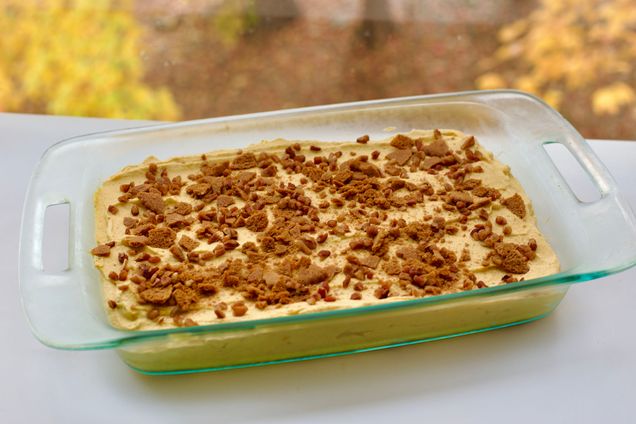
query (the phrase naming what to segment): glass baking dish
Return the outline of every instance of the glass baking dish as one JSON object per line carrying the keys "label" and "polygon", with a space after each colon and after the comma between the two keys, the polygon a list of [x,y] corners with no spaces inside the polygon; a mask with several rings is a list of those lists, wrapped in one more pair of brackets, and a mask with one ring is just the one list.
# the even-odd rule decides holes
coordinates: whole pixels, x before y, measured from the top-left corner
{"label": "glass baking dish", "polygon": [[[546,316],[558,305],[571,284],[594,279],[623,270],[636,264],[636,219],[610,175],[575,129],[543,101],[521,92],[496,90],[412,97],[314,107],[178,123],[89,135],[60,142],[46,151],[32,177],[25,202],[20,243],[20,283],[24,308],[36,338],[50,347],[75,350],[115,348],[123,360],[136,371],[152,374],[183,373],[279,363],[368,351],[474,333],[528,322]],[[95,244],[93,194],[103,180],[127,165],[141,162],[150,154],[162,159],[226,148],[237,148],[266,139],[352,140],[365,133],[376,139],[388,137],[388,126],[397,131],[433,128],[454,128],[473,135],[502,162],[509,164],[532,200],[540,228],[554,248],[562,264],[562,272],[552,276],[478,290],[363,307],[267,319],[150,331],[121,331],[108,324],[100,293],[99,278],[89,251]],[[41,258],[44,215],[47,206],[62,203],[70,204],[69,268],[59,273],[44,273]],[[586,204],[577,199],[565,182],[542,146],[548,143],[561,143],[572,153],[597,186],[601,194],[600,200]]]}

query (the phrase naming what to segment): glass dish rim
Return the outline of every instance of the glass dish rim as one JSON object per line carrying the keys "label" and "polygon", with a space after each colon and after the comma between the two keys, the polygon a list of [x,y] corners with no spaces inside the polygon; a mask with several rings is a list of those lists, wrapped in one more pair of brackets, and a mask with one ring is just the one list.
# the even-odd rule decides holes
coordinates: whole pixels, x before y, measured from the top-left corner
{"label": "glass dish rim", "polygon": [[[270,325],[298,323],[320,319],[328,319],[428,305],[433,305],[460,299],[493,294],[513,293],[517,291],[587,281],[614,274],[636,265],[636,256],[630,261],[613,267],[587,272],[577,272],[576,267],[559,273],[514,283],[455,293],[402,300],[379,304],[306,313],[296,315],[185,327],[149,330],[124,330],[114,327],[107,322],[103,323],[116,332],[119,336],[106,338],[97,342],[79,343],[68,346],[38,338],[43,344],[54,348],[66,350],[91,350],[119,348],[127,344],[144,340],[159,339],[174,335],[201,334],[247,330]],[[464,97],[486,97],[493,95],[510,95],[524,98],[542,106],[562,121],[563,119],[558,113],[538,97],[518,90],[499,89],[497,90],[473,90],[450,93],[442,93],[322,105],[195,120],[172,123],[157,123],[115,130],[99,131],[80,135],[62,140],[52,145],[43,152],[42,159],[50,152],[69,144],[87,142],[101,136],[115,137],[203,125],[210,125],[276,117],[289,118],[306,114],[325,112],[333,112],[355,108],[378,107],[405,104],[412,102],[438,100],[442,99],[451,101]],[[479,100],[467,98],[466,102]]]}

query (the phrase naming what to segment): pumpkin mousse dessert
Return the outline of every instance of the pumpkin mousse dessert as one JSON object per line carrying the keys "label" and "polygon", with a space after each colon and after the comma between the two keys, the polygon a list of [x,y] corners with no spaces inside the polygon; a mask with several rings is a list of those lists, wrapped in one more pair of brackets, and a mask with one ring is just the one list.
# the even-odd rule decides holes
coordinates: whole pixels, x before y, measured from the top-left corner
{"label": "pumpkin mousse dessert", "polygon": [[112,326],[130,330],[147,330],[269,318],[370,305],[480,289],[558,273],[559,260],[540,232],[529,200],[508,167],[494,159],[473,137],[454,130],[415,130],[378,141],[365,136],[348,142],[266,141],[241,150],[222,151],[161,161],[151,158],[139,165],[129,166],[105,181],[95,194],[95,223],[97,246],[91,251],[100,274],[105,307]]}

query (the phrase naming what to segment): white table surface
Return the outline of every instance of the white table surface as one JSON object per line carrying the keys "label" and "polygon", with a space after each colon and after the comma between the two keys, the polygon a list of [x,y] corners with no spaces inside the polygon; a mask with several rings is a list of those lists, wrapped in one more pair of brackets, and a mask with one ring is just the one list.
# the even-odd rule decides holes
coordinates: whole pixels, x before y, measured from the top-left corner
{"label": "white table surface", "polygon": [[[2,274],[0,300],[0,423],[88,422],[103,423],[153,422],[342,422],[470,422],[509,423],[560,422],[619,423],[636,422],[636,269],[573,287],[554,314],[542,320],[521,326],[447,340],[344,357],[223,372],[163,377],[142,376],[128,369],[111,350],[77,352],[53,350],[38,343],[31,334],[20,306],[17,269],[18,245],[22,204],[29,177],[45,148],[62,139],[95,131],[143,125],[143,122],[6,114],[0,114],[0,164],[2,195],[0,259]],[[592,147],[606,164],[636,210],[636,142],[594,141]]]}

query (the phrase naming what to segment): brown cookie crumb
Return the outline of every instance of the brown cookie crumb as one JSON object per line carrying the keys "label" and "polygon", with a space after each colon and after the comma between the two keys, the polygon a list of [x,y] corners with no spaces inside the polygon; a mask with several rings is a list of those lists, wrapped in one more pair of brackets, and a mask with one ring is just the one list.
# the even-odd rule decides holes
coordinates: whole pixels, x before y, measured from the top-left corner
{"label": "brown cookie crumb", "polygon": [[180,287],[174,290],[173,296],[180,310],[185,311],[190,310],[198,301],[198,296],[195,290],[185,287]]}
{"label": "brown cookie crumb", "polygon": [[210,251],[205,251],[200,254],[199,257],[200,260],[205,261],[209,260],[215,257],[214,253]]}
{"label": "brown cookie crumb", "polygon": [[229,168],[229,162],[225,161],[227,162],[222,162],[213,164],[209,164],[205,163],[201,166],[201,170],[203,175],[210,176],[223,176],[225,170]]}
{"label": "brown cookie crumb", "polygon": [[235,203],[234,199],[232,196],[224,195],[220,195],[217,199],[217,203],[219,207],[227,207]]}
{"label": "brown cookie crumb", "polygon": [[160,214],[164,213],[165,207],[165,203],[161,195],[153,192],[140,192],[138,196],[143,206],[155,213]]}
{"label": "brown cookie crumb", "polygon": [[512,243],[500,243],[495,246],[495,252],[501,259],[501,264],[500,266],[504,271],[515,274],[526,274],[529,270],[528,259],[518,250],[516,245]]}
{"label": "brown cookie crumb", "polygon": [[466,248],[464,248],[461,253],[460,260],[462,262],[467,262],[471,260],[471,256],[470,251]]}
{"label": "brown cookie crumb", "polygon": [[475,144],[475,140],[474,136],[470,136],[462,143],[461,148],[461,149],[465,150],[474,146]]}
{"label": "brown cookie crumb", "polygon": [[393,137],[390,143],[390,145],[398,149],[406,149],[410,150],[414,145],[414,140],[409,137],[402,134],[397,134],[397,135]]}
{"label": "brown cookie crumb", "polygon": [[520,195],[517,193],[512,196],[501,201],[504,206],[510,210],[513,214],[522,219],[524,219],[526,215],[526,210],[525,203]]}
{"label": "brown cookie crumb", "polygon": [[381,258],[377,256],[373,255],[369,255],[364,257],[359,260],[360,264],[364,266],[369,268],[376,269],[379,264],[381,260]]}
{"label": "brown cookie crumb", "polygon": [[388,297],[390,292],[389,288],[384,286],[383,286],[376,288],[374,291],[374,296],[378,299],[384,299]]}
{"label": "brown cookie crumb", "polygon": [[442,159],[437,157],[426,157],[425,159],[420,162],[420,169],[424,170],[433,168],[437,165],[442,163]]}
{"label": "brown cookie crumb", "polygon": [[171,286],[160,288],[150,288],[143,291],[139,293],[140,298],[144,301],[148,303],[160,305],[166,303],[171,296],[173,290]]}
{"label": "brown cookie crumb", "polygon": [[185,250],[185,251],[189,252],[197,248],[200,244],[200,242],[194,240],[186,235],[182,235],[178,242],[179,246]]}
{"label": "brown cookie crumb", "polygon": [[488,187],[481,186],[475,187],[472,192],[472,194],[478,197],[488,197],[492,200],[494,200],[498,199],[501,195],[501,193],[496,189]]}
{"label": "brown cookie crumb", "polygon": [[239,246],[239,242],[238,242],[235,240],[229,240],[223,243],[223,247],[225,250],[226,251],[234,250],[235,249]]}
{"label": "brown cookie crumb", "polygon": [[370,163],[362,161],[355,163],[355,168],[360,172],[369,177],[381,177],[382,173],[378,167]]}
{"label": "brown cookie crumb", "polygon": [[396,163],[397,165],[402,166],[406,164],[409,160],[413,154],[411,150],[403,149],[398,149],[386,155],[386,158]]}
{"label": "brown cookie crumb", "polygon": [[128,236],[130,237],[125,237],[122,241],[122,245],[132,248],[141,248],[145,246],[147,244],[148,238],[144,236]]}
{"label": "brown cookie crumb", "polygon": [[469,205],[473,203],[473,199],[471,195],[469,193],[465,192],[458,191],[454,191],[450,193],[450,197],[451,203],[456,205],[459,209],[460,208],[460,204],[464,207]]}
{"label": "brown cookie crumb", "polygon": [[317,253],[320,258],[324,260],[324,259],[328,258],[331,254],[332,253],[328,250],[321,250]]}
{"label": "brown cookie crumb", "polygon": [[183,262],[186,260],[186,257],[182,250],[176,245],[172,245],[169,249],[174,258],[176,258],[178,261]]}
{"label": "brown cookie crumb", "polygon": [[368,135],[364,135],[359,137],[356,139],[356,142],[360,144],[364,144],[368,143],[369,139],[370,139]]}
{"label": "brown cookie crumb", "polygon": [[186,221],[183,215],[175,213],[170,213],[165,216],[164,220],[165,224],[169,226],[170,227],[181,227],[185,225],[186,225]]}
{"label": "brown cookie crumb", "polygon": [[226,252],[226,250],[224,246],[222,245],[217,245],[213,250],[215,257],[219,257],[224,255]]}
{"label": "brown cookie crumb", "polygon": [[170,247],[174,244],[176,237],[175,231],[169,228],[165,227],[158,227],[160,228],[155,228],[149,231],[148,234],[146,245],[153,247],[166,249]]}
{"label": "brown cookie crumb", "polygon": [[212,189],[212,185],[208,183],[198,183],[190,185],[186,188],[186,193],[187,193],[195,198],[199,199],[205,196]]}
{"label": "brown cookie crumb", "polygon": [[242,302],[238,302],[232,305],[232,311],[234,316],[239,317],[244,316],[247,312],[248,311],[248,307]]}
{"label": "brown cookie crumb", "polygon": [[244,185],[248,183],[253,180],[256,176],[256,173],[251,171],[240,171],[237,176],[237,180],[240,185]]}
{"label": "brown cookie crumb", "polygon": [[269,224],[268,218],[266,212],[258,212],[251,215],[246,219],[245,223],[248,230],[255,232],[261,232],[265,230]]}
{"label": "brown cookie crumb", "polygon": [[185,216],[191,213],[193,209],[192,205],[188,203],[183,202],[179,202],[173,207],[172,212],[178,214]]}
{"label": "brown cookie crumb", "polygon": [[256,158],[254,154],[249,152],[237,156],[231,163],[230,165],[230,169],[241,170],[253,168],[257,166],[257,162]]}
{"label": "brown cookie crumb", "polygon": [[123,222],[124,226],[127,228],[133,228],[138,222],[138,220],[130,217],[124,217]]}
{"label": "brown cookie crumb", "polygon": [[272,177],[276,176],[278,171],[276,166],[272,164],[265,168],[261,171],[261,175],[264,177]]}
{"label": "brown cookie crumb", "polygon": [[329,272],[325,269],[318,266],[314,264],[312,264],[307,267],[299,270],[298,276],[298,280],[301,284],[306,285],[312,285],[317,284],[326,280],[329,276]]}
{"label": "brown cookie crumb", "polygon": [[92,249],[91,252],[92,255],[97,256],[105,257],[110,256],[111,247],[109,245],[105,244],[100,244]]}
{"label": "brown cookie crumb", "polygon": [[450,153],[450,150],[447,143],[443,138],[440,138],[428,143],[423,143],[422,150],[427,156],[443,157]]}

